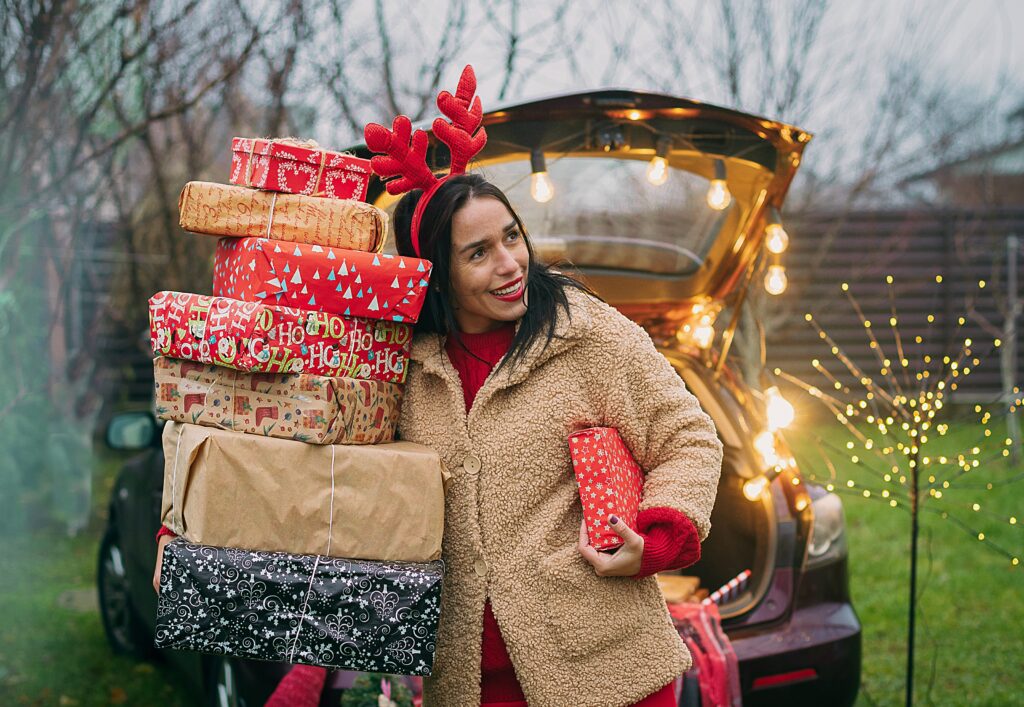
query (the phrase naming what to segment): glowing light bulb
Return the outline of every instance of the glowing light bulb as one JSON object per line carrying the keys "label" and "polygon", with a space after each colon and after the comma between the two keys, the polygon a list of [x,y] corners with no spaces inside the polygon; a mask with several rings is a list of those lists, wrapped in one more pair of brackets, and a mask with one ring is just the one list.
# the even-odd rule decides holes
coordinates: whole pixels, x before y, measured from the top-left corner
{"label": "glowing light bulb", "polygon": [[554,197],[554,187],[547,172],[534,172],[531,176],[531,185],[530,189],[532,198],[539,203],[547,203]]}
{"label": "glowing light bulb", "polygon": [[743,495],[750,501],[757,501],[767,486],[769,482],[768,478],[764,475],[760,475],[746,481],[743,486]]}
{"label": "glowing light bulb", "polygon": [[755,449],[761,456],[767,467],[773,467],[778,464],[779,460],[778,454],[775,448],[775,439],[773,433],[766,430],[757,435],[753,441],[753,445]]}
{"label": "glowing light bulb", "polygon": [[655,156],[650,162],[646,170],[646,177],[649,183],[655,186],[663,185],[668,180],[668,163],[665,157]]}
{"label": "glowing light bulb", "polygon": [[766,246],[771,253],[777,254],[781,254],[788,248],[789,242],[789,237],[783,226],[781,217],[777,209],[773,206],[768,206],[768,224],[765,229],[766,237]]}
{"label": "glowing light bulb", "polygon": [[764,280],[764,286],[768,293],[774,295],[780,295],[787,289],[788,281],[784,266],[778,265],[769,266],[769,268]]}
{"label": "glowing light bulb", "polygon": [[531,185],[530,189],[532,198],[539,203],[545,203],[551,200],[554,195],[554,187],[547,172],[545,158],[543,153],[540,149],[531,151]]}
{"label": "glowing light bulb", "polygon": [[795,416],[795,411],[791,403],[786,400],[776,386],[771,386],[765,392],[767,420],[769,430],[776,430],[786,428],[792,423]]}
{"label": "glowing light bulb", "polygon": [[708,206],[716,210],[723,210],[728,207],[732,199],[731,194],[724,179],[713,179],[710,183],[706,198]]}
{"label": "glowing light bulb", "polygon": [[767,240],[766,245],[769,251],[775,254],[781,254],[787,250],[789,243],[789,238],[787,233],[780,223],[771,223],[766,229]]}
{"label": "glowing light bulb", "polygon": [[694,341],[700,348],[705,349],[709,348],[714,338],[714,328],[709,324],[699,324],[694,330],[693,337]]}

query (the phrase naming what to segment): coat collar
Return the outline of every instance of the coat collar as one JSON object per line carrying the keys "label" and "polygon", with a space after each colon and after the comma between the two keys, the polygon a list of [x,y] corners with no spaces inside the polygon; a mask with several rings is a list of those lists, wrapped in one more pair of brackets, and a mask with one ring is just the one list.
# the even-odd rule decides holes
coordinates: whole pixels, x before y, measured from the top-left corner
{"label": "coat collar", "polygon": [[[591,296],[574,288],[567,288],[566,293],[569,304],[569,313],[558,307],[554,336],[545,348],[543,339],[535,341],[515,368],[509,373],[502,372],[495,380],[488,380],[484,387],[496,390],[518,384],[525,380],[529,373],[555,355],[573,346],[591,327],[591,316],[588,305]],[[422,372],[450,378],[452,366],[448,360],[444,345],[447,337],[434,333],[416,335],[411,346],[410,359],[421,365]],[[521,322],[516,322],[517,333]]]}

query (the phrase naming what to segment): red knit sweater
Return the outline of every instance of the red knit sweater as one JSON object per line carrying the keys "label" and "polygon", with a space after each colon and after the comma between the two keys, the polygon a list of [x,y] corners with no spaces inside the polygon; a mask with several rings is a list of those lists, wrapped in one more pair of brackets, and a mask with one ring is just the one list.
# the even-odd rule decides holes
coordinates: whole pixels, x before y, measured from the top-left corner
{"label": "red knit sweater", "polygon": [[[686,567],[700,558],[700,545],[697,530],[690,520],[674,509],[658,506],[638,513],[635,530],[644,537],[645,542],[640,571],[635,577],[645,577],[661,571]],[[514,335],[514,325],[509,323],[493,331],[479,334],[463,334],[458,338],[451,336],[447,339],[446,349],[449,359],[459,374],[463,389],[465,408],[468,413],[477,394],[493,368],[508,351]],[[481,704],[493,707],[528,707],[498,625],[488,600],[484,610],[481,668]],[[658,707],[675,704],[671,684],[637,703],[637,707]]]}

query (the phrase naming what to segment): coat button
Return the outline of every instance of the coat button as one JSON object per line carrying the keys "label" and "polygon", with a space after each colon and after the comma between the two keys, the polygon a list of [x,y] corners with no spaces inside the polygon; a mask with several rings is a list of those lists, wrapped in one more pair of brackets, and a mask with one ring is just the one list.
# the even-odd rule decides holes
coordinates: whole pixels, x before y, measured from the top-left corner
{"label": "coat button", "polygon": [[473,475],[477,475],[481,468],[481,462],[479,457],[471,454],[464,459],[463,467],[468,474]]}
{"label": "coat button", "polygon": [[485,577],[487,573],[487,566],[486,561],[482,558],[478,558],[474,564],[474,569],[477,575],[481,577]]}

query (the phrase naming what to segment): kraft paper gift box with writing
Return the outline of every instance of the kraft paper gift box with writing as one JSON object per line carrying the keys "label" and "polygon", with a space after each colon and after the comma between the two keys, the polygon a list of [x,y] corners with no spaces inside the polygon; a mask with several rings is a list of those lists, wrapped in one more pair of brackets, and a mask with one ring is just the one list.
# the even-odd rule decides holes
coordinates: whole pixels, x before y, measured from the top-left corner
{"label": "kraft paper gift box with writing", "polygon": [[307,555],[249,551],[192,544],[178,538],[164,548],[154,641],[157,647],[189,650],[259,660],[317,665],[329,668],[396,674],[429,675],[433,665],[444,563],[386,563]]}
{"label": "kraft paper gift box with writing", "polygon": [[273,191],[339,199],[365,200],[371,172],[369,160],[313,146],[303,145],[294,140],[280,139],[275,140],[235,137],[232,141],[232,163],[229,181],[233,184]]}
{"label": "kraft paper gift box with writing", "polygon": [[316,444],[376,444],[394,440],[402,394],[402,384],[305,374],[254,373],[179,359],[156,357],[154,361],[156,415],[163,419],[229,429],[250,434],[270,436]]}
{"label": "kraft paper gift box with writing", "polygon": [[365,202],[350,200],[328,199],[264,191],[238,186],[193,181],[186,184],[179,198],[179,224],[184,230],[199,234],[234,237],[265,237],[287,242],[294,242],[364,251],[380,251],[388,236],[389,220],[385,212]]}
{"label": "kraft paper gift box with writing", "polygon": [[404,383],[412,334],[411,327],[404,323],[358,318],[198,294],[162,291],[149,298],[151,344],[155,354],[249,371],[273,373],[303,373]]}
{"label": "kraft paper gift box with writing", "polygon": [[424,561],[440,558],[443,529],[445,472],[437,453],[427,447],[403,441],[376,445],[316,445],[183,423],[167,422],[163,435],[165,466],[161,520],[169,529],[193,542],[232,547],[379,560]]}
{"label": "kraft paper gift box with writing", "polygon": [[423,306],[431,270],[431,262],[415,258],[277,241],[263,238],[225,239],[218,242],[214,262],[213,294],[234,299],[330,312],[341,315],[415,323]]}
{"label": "kraft paper gift box with writing", "polygon": [[643,474],[616,429],[600,427],[581,430],[569,436],[570,454],[577,481],[589,538],[592,546],[599,550],[613,549],[622,545],[623,541],[611,528],[607,521],[613,513],[634,530],[643,488]]}

